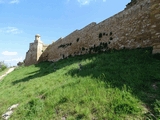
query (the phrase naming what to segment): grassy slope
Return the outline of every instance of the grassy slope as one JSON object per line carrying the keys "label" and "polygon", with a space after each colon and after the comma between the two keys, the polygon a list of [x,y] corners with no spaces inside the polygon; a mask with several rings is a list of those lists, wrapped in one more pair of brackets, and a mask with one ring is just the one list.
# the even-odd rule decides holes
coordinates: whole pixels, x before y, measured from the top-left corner
{"label": "grassy slope", "polygon": [[[139,49],[135,50],[130,50],[112,51],[105,53],[90,55],[79,56],[62,60],[55,63],[46,62],[30,66],[17,69],[8,75],[0,84],[0,116],[7,110],[7,108],[13,104],[19,103],[20,105],[15,111],[11,119],[15,120],[59,120],[63,117],[65,117],[69,120],[82,119],[87,120],[118,119],[116,120],[125,119],[144,119],[149,118],[156,119],[160,118],[160,70],[160,60],[155,58],[151,54],[151,49]],[[80,63],[82,64],[82,68],[80,71],[78,65]]]}

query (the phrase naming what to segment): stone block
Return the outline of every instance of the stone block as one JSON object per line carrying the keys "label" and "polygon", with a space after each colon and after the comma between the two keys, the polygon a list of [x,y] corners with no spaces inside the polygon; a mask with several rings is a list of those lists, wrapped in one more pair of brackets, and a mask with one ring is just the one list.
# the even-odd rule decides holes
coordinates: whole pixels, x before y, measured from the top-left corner
{"label": "stone block", "polygon": [[155,54],[160,53],[160,49],[153,49],[152,54]]}
{"label": "stone block", "polygon": [[156,14],[155,17],[156,19],[160,19],[160,14]]}
{"label": "stone block", "polygon": [[154,43],[153,45],[153,49],[160,49],[160,43]]}

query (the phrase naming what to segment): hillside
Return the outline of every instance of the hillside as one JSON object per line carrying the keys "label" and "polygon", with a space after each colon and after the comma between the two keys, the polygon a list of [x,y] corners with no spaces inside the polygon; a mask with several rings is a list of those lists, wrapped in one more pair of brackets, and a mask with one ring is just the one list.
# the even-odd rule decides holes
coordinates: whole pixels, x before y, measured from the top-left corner
{"label": "hillside", "polygon": [[123,50],[118,51],[112,50],[107,52],[96,54],[92,54],[67,58],[54,63],[50,62],[45,62],[30,66],[17,68],[0,82],[0,115],[2,115],[11,105],[19,103],[18,107],[11,116],[11,120],[59,120],[63,119],[72,120],[107,120],[114,119],[112,120],[137,119],[160,119],[160,58],[158,54],[154,56],[151,54],[152,48],[145,48],[147,49]]}

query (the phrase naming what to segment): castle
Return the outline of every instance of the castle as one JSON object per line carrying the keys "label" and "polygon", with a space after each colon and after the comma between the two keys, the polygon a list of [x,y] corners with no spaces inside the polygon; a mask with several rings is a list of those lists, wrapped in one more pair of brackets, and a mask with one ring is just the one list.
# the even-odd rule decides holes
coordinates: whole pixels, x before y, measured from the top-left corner
{"label": "castle", "polygon": [[30,43],[30,48],[26,54],[25,63],[26,66],[30,65],[35,64],[42,61],[57,61],[66,57],[71,56],[87,54],[92,53],[97,53],[100,51],[106,51],[112,49],[131,49],[149,47],[153,47],[153,54],[160,53],[160,0],[131,0],[131,2],[127,4],[125,9],[117,14],[99,23],[98,24],[94,22],[88,25],[80,30],[76,30],[64,38],[61,38],[49,45],[44,45],[40,39],[40,35],[36,35],[34,43]]}

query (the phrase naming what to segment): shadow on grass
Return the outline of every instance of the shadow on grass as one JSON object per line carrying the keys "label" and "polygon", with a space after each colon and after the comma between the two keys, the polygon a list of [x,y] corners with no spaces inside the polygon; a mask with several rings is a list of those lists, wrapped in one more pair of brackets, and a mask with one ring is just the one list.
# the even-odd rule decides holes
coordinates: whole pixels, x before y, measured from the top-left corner
{"label": "shadow on grass", "polygon": [[[72,76],[79,76],[83,77],[90,76],[99,80],[106,82],[106,88],[108,83],[110,83],[111,84],[113,88],[117,88],[122,89],[125,84],[129,89],[131,89],[133,95],[137,96],[138,98],[146,104],[146,108],[151,109],[152,112],[156,114],[156,115],[160,115],[160,113],[155,113],[156,111],[153,110],[155,106],[154,105],[155,101],[160,101],[160,64],[159,55],[154,55],[154,56],[150,53],[152,52],[151,48],[147,48],[145,49],[128,50],[116,51],[112,54],[113,53],[108,53],[108,55],[104,54],[94,57],[94,58],[91,63],[83,65],[81,70],[75,69],[70,70],[68,73]],[[152,116],[154,120],[156,117]],[[160,108],[160,103],[159,106]]]}
{"label": "shadow on grass", "polygon": [[50,70],[52,69],[48,70],[48,66],[49,67],[51,63],[47,62],[44,62],[40,64],[36,64],[35,67],[39,67],[40,69],[40,70],[28,73],[25,75],[29,75],[28,76],[22,79],[17,80],[11,83],[14,85],[17,84],[21,82],[26,82],[32,80],[32,79],[44,76],[50,73],[51,71]]}
{"label": "shadow on grass", "polygon": [[87,55],[89,56],[84,55],[86,56],[81,57],[83,56],[76,56],[76,58],[70,57],[71,58],[67,58],[68,59],[66,63],[66,59],[65,60],[61,60],[57,62],[42,62],[38,64],[37,64],[34,66],[40,68],[40,70],[32,72],[26,73],[27,76],[28,74],[28,76],[22,79],[17,80],[11,83],[14,85],[17,84],[21,82],[26,82],[31,80],[35,78],[39,78],[47,75],[51,73],[55,73],[57,70],[62,69],[62,68],[70,65],[75,63],[79,64],[82,59],[84,59],[88,58],[94,55]]}

